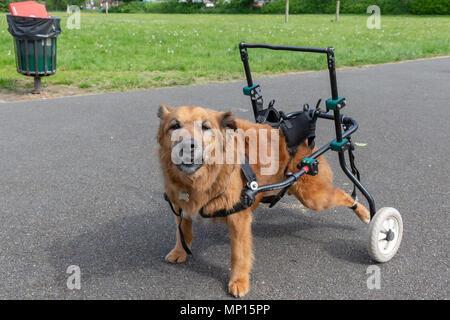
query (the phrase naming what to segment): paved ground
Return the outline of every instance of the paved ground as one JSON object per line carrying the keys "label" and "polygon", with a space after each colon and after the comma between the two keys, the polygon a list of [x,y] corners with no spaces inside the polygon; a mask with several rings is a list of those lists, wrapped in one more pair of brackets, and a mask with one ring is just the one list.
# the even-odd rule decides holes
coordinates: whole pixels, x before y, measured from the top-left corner
{"label": "paved ground", "polygon": [[[225,226],[207,223],[195,225],[194,257],[183,265],[169,265],[163,258],[173,245],[175,233],[172,215],[162,197],[163,191],[156,153],[157,105],[161,102],[172,105],[195,104],[220,110],[231,109],[240,117],[251,119],[249,102],[241,93],[243,82],[232,83],[0,104],[0,298],[176,298],[198,299],[231,298],[226,292],[229,269],[229,245]],[[251,278],[252,292],[246,297],[257,299],[309,299],[449,298],[449,244],[450,151],[449,144],[450,58],[435,59],[338,71],[340,94],[350,101],[344,112],[359,120],[360,128],[353,140],[367,145],[357,149],[357,159],[364,182],[374,196],[378,207],[393,206],[402,211],[405,227],[404,241],[396,257],[388,263],[381,265],[381,290],[368,290],[366,270],[371,263],[366,250],[367,228],[347,209],[329,210],[319,214],[303,209],[294,199],[287,197],[274,209],[259,207],[253,227],[256,259]],[[293,111],[306,101],[313,105],[318,97],[328,98],[327,73],[321,72],[268,78],[260,81],[267,101],[274,96],[282,110]],[[77,264],[81,269],[81,289],[71,291],[66,288],[66,267]],[[349,190],[351,186],[338,170],[336,155],[329,153],[328,158],[336,170],[336,183]],[[330,123],[319,124],[319,144],[332,136]]]}

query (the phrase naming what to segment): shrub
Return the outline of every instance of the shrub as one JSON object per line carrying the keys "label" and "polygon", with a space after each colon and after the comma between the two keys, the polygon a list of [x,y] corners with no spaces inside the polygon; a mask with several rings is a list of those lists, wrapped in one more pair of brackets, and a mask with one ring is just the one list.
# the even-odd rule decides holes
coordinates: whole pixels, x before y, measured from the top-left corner
{"label": "shrub", "polygon": [[[109,12],[134,13],[141,13],[145,12],[152,13],[255,13],[278,14],[284,14],[285,10],[285,0],[273,0],[261,8],[255,7],[253,0],[233,0],[229,3],[219,0],[214,8],[206,8],[203,3],[178,2],[177,0],[168,0],[170,1],[144,3],[136,1],[124,3],[118,7],[111,8]],[[340,13],[361,14],[365,14],[368,7],[372,5],[379,6],[382,14],[404,14],[409,12],[415,14],[449,14],[450,0],[341,0],[340,7]],[[311,14],[322,13],[331,14],[335,13],[337,0],[290,0],[290,14],[301,14],[306,13]],[[65,1],[63,0],[51,0],[54,1]]]}
{"label": "shrub", "polygon": [[[383,14],[398,14],[407,12],[407,6],[404,0],[342,0],[340,4],[340,13],[365,14],[367,9],[371,5],[378,5]],[[316,13],[326,13],[330,14],[335,13],[336,7],[336,0],[290,0],[290,13],[294,14],[307,13],[313,14]],[[260,12],[267,13],[283,14],[285,10],[285,0],[275,0],[262,8]]]}
{"label": "shrub", "polygon": [[450,0],[409,0],[407,5],[410,12],[414,14],[450,14]]}
{"label": "shrub", "polygon": [[9,6],[10,0],[0,0],[0,12],[9,12]]}

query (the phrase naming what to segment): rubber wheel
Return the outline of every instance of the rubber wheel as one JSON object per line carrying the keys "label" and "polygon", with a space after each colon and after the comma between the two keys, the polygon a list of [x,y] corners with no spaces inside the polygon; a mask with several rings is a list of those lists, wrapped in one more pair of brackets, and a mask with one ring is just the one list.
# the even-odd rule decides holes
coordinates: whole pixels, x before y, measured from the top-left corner
{"label": "rubber wheel", "polygon": [[389,207],[384,207],[379,210],[370,221],[369,228],[368,251],[370,257],[377,262],[383,263],[389,261],[397,252],[401,242],[403,233],[403,222],[400,213],[395,208]]}

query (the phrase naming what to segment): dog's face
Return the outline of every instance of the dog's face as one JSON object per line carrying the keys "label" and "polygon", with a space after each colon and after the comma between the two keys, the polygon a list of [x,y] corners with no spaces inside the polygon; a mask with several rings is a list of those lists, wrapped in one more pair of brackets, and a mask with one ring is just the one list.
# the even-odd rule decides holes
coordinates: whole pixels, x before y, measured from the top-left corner
{"label": "dog's face", "polygon": [[231,111],[223,112],[218,112],[199,107],[185,106],[177,108],[160,105],[158,112],[158,116],[161,120],[157,138],[160,146],[160,158],[163,169],[170,171],[172,175],[176,175],[179,179],[187,178],[191,181],[198,177],[207,175],[210,176],[217,168],[217,163],[214,158],[217,156],[217,150],[223,151],[226,146],[225,138],[228,130],[236,130],[236,124]]}

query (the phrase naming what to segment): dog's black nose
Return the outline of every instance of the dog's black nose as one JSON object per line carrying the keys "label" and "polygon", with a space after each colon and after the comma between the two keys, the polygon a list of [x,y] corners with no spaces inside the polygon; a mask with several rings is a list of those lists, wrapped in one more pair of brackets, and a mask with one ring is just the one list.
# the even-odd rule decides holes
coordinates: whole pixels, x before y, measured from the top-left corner
{"label": "dog's black nose", "polygon": [[203,159],[202,144],[197,143],[195,139],[184,139],[176,146],[179,148],[177,165],[179,169],[185,173],[190,174],[198,170],[203,164]]}
{"label": "dog's black nose", "polygon": [[179,155],[182,163],[187,164],[192,164],[194,163],[201,164],[202,160],[201,148],[198,144],[194,139],[186,139],[186,141],[184,140],[180,143],[179,147],[180,147]]}

